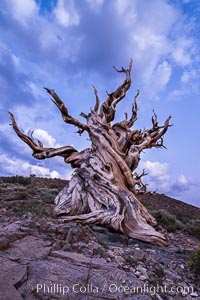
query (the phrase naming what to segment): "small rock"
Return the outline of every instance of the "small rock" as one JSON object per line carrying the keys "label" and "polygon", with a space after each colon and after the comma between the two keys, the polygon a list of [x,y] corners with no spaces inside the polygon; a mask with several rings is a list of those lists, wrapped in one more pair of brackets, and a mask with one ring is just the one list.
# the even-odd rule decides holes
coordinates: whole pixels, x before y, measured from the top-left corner
{"label": "small rock", "polygon": [[183,293],[181,293],[183,297],[187,296],[188,293],[187,293],[185,289],[184,291],[181,292]]}
{"label": "small rock", "polygon": [[120,256],[116,256],[115,259],[115,261],[121,265],[124,264],[125,260]]}
{"label": "small rock", "polygon": [[160,300],[164,300],[163,299],[159,294],[155,294],[156,298],[156,299]]}
{"label": "small rock", "polygon": [[156,253],[156,250],[154,249],[147,249],[146,252],[150,253],[154,253],[152,254]]}
{"label": "small rock", "polygon": [[148,279],[149,278],[144,275],[140,275],[142,276],[139,276],[139,280],[140,280],[144,281]]}
{"label": "small rock", "polygon": [[28,227],[22,226],[21,225],[20,229],[22,232],[26,232],[28,234],[33,234],[34,233],[34,229]]}
{"label": "small rock", "polygon": [[38,228],[37,227],[37,225],[35,221],[31,220],[26,220],[23,222],[23,226],[26,227],[28,227],[34,229]]}
{"label": "small rock", "polygon": [[182,270],[185,269],[184,265],[182,264],[181,263],[180,267]]}
{"label": "small rock", "polygon": [[123,267],[124,271],[128,271],[126,272],[130,271],[130,267],[126,265],[124,266]]}
{"label": "small rock", "polygon": [[130,272],[135,273],[136,270],[134,268],[130,267]]}
{"label": "small rock", "polygon": [[27,232],[22,232],[23,231],[19,232],[8,232],[6,236],[9,241],[9,243],[13,243],[18,240],[22,239],[23,237],[27,236]]}
{"label": "small rock", "polygon": [[61,250],[62,246],[61,247],[61,242],[60,241],[56,241],[53,245],[52,249],[55,250]]}
{"label": "small rock", "polygon": [[199,296],[198,293],[194,292],[189,295],[192,297],[198,297]]}
{"label": "small rock", "polygon": [[151,268],[155,268],[156,264],[154,261],[149,261],[149,267]]}
{"label": "small rock", "polygon": [[1,237],[0,240],[0,250],[6,250],[9,246],[9,240],[5,237]]}
{"label": "small rock", "polygon": [[137,270],[138,271],[144,276],[147,278],[148,278],[148,276],[146,268],[145,268],[140,265],[136,268]]}
{"label": "small rock", "polygon": [[143,272],[145,270],[146,272],[146,270],[142,265],[138,265],[136,268],[138,271]]}
{"label": "small rock", "polygon": [[139,248],[136,248],[134,251],[134,258],[138,261],[142,261],[143,260],[145,256],[145,252]]}
{"label": "small rock", "polygon": [[193,299],[190,295],[186,295],[188,296],[185,296],[185,300],[192,300]]}
{"label": "small rock", "polygon": [[168,270],[165,270],[164,272],[166,277],[175,282],[179,282],[182,281],[181,275],[180,277],[179,275],[172,272]]}
{"label": "small rock", "polygon": [[167,293],[171,296],[175,296],[177,294],[175,292],[171,291],[170,291]]}

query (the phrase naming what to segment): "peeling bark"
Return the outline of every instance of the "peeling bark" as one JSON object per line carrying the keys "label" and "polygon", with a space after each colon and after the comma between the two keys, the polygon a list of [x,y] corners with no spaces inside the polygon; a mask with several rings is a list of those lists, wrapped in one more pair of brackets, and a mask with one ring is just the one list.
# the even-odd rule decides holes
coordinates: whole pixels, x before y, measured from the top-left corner
{"label": "peeling bark", "polygon": [[162,126],[158,125],[157,116],[154,112],[152,119],[152,128],[141,130],[131,129],[137,119],[138,106],[137,105],[139,90],[134,98],[130,119],[125,113],[125,120],[118,123],[110,123],[115,120],[115,115],[117,104],[125,97],[127,92],[131,85],[131,76],[132,60],[127,70],[123,68],[119,70],[114,67],[116,71],[125,74],[125,81],[114,92],[108,93],[105,101],[100,106],[100,100],[96,89],[93,85],[96,101],[94,108],[89,114],[81,113],[81,116],[85,118],[87,124],[84,124],[70,116],[68,110],[63,102],[53,90],[46,88],[47,92],[53,97],[53,101],[60,111],[63,119],[66,123],[76,126],[80,135],[86,130],[91,140],[91,147],[80,152],[71,146],[66,146],[58,148],[44,148],[41,141],[35,141],[32,135],[29,137],[22,133],[19,129],[12,113],[10,114],[12,125],[16,133],[33,151],[33,156],[38,159],[43,159],[52,157],[57,155],[63,157],[65,162],[70,164],[75,170],[70,181],[67,185],[58,195],[55,200],[56,205],[55,209],[59,217],[62,222],[74,221],[86,223],[98,223],[112,228],[134,238],[161,245],[167,245],[164,235],[156,230],[156,222],[146,209],[137,199],[137,194],[146,192],[146,185],[142,183],[141,178],[146,175],[144,170],[142,174],[133,173],[138,166],[140,159],[140,154],[144,149],[164,147],[163,141],[163,137],[170,125],[169,122],[171,117],[168,117]]}

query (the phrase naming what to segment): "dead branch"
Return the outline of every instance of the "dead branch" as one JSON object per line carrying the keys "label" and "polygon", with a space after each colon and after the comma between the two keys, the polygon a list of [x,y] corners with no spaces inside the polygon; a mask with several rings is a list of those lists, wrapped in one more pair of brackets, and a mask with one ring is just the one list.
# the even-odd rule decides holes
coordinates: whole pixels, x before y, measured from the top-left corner
{"label": "dead branch", "polygon": [[121,70],[119,70],[115,67],[113,67],[116,71],[121,73],[125,73],[126,77],[124,81],[114,92],[110,93],[107,92],[108,97],[107,98],[102,105],[100,109],[100,114],[105,116],[106,121],[109,122],[113,121],[115,116],[115,110],[117,103],[118,103],[125,97],[126,93],[130,87],[131,85],[131,79],[130,75],[132,67],[132,59],[130,63],[128,69],[126,69],[122,67]]}
{"label": "dead branch", "polygon": [[89,131],[89,127],[86,125],[81,123],[81,122],[69,115],[68,110],[65,105],[63,101],[59,98],[55,91],[51,89],[49,89],[45,87],[44,89],[53,97],[52,101],[57,107],[60,111],[63,119],[65,123],[71,124],[78,127],[79,129],[79,134],[81,134],[84,130]]}
{"label": "dead branch", "polygon": [[97,114],[99,109],[100,104],[100,100],[98,95],[96,87],[93,85],[93,88],[96,99],[96,102],[94,108],[94,110]]}
{"label": "dead branch", "polygon": [[137,119],[137,114],[138,110],[137,99],[139,95],[140,91],[138,90],[134,98],[134,103],[132,105],[132,114],[130,119],[128,120],[127,125],[130,129],[136,121]]}
{"label": "dead branch", "polygon": [[12,124],[11,122],[11,124],[14,130],[20,139],[24,141],[33,151],[33,157],[40,159],[50,158],[56,156],[60,156],[65,158],[71,155],[72,153],[77,152],[78,152],[74,147],[70,146],[65,146],[58,148],[51,148],[43,147],[43,146],[42,142],[38,140],[38,145],[34,140],[33,135],[33,131],[31,132],[31,136],[28,136],[21,132],[15,120],[14,115],[10,112],[9,112]]}
{"label": "dead branch", "polygon": [[166,245],[167,243],[163,233],[157,231],[156,225],[156,221],[139,201],[135,196],[139,193],[147,193],[147,184],[143,183],[142,179],[146,174],[144,170],[141,174],[133,173],[137,168],[140,161],[140,154],[145,149],[155,147],[165,147],[163,143],[163,136],[171,125],[169,116],[165,121],[163,125],[158,124],[157,116],[153,110],[152,123],[152,128],[143,130],[131,129],[137,119],[138,108],[137,99],[139,95],[139,90],[135,95],[130,118],[125,113],[125,120],[119,123],[111,124],[115,117],[115,113],[117,105],[125,96],[131,84],[131,78],[132,60],[127,70],[122,67],[119,71],[115,66],[114,68],[117,72],[125,74],[125,80],[114,92],[108,93],[105,101],[100,106],[100,100],[95,86],[93,86],[96,101],[94,107],[89,114],[82,113],[80,114],[85,120],[86,124],[84,124],[70,115],[67,108],[62,100],[58,96],[54,90],[46,88],[47,92],[51,95],[54,103],[60,111],[63,119],[66,123],[76,126],[80,135],[87,130],[91,143],[91,147],[79,152],[72,146],[65,146],[58,148],[48,148],[44,147],[42,142],[34,139],[32,131],[30,137],[21,132],[11,112],[10,115],[12,126],[19,138],[25,142],[33,151],[33,156],[38,159],[43,159],[52,157],[57,155],[63,157],[65,162],[70,164],[75,169],[71,179],[68,184],[58,195],[55,200],[56,205],[55,210],[58,216],[62,216],[62,222],[73,221],[88,223],[99,223],[103,225],[108,226],[129,236],[135,238],[160,245]]}

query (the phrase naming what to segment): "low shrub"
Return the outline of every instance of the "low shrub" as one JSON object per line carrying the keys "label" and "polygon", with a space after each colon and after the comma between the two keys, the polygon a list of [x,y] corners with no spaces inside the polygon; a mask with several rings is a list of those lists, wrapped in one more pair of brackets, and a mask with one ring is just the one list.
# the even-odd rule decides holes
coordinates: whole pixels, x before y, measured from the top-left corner
{"label": "low shrub", "polygon": [[156,211],[153,211],[150,213],[154,216],[157,221],[159,225],[163,226],[166,230],[170,232],[174,232],[183,228],[183,224],[178,220],[177,220],[176,216],[171,214],[168,212],[164,210],[160,210]]}
{"label": "low shrub", "polygon": [[178,220],[182,222],[184,224],[188,223],[191,219],[191,217],[185,213],[177,211],[178,212],[174,212],[174,214]]}
{"label": "low shrub", "polygon": [[42,188],[44,189],[42,189],[38,192],[40,192],[40,197],[42,201],[49,204],[53,204],[54,202],[55,197],[56,197],[59,192],[59,190],[54,188],[55,189]]}
{"label": "low shrub", "polygon": [[200,239],[200,219],[196,219],[198,220],[193,220],[189,222],[185,225],[185,230],[191,235],[199,239]]}
{"label": "low shrub", "polygon": [[36,195],[37,193],[37,189],[32,187],[31,186],[28,190],[27,189],[28,193],[32,195]]}
{"label": "low shrub", "polygon": [[24,215],[24,214],[31,213],[34,215],[41,216],[39,217],[46,216],[54,216],[54,213],[52,209],[53,208],[49,209],[47,208],[42,205],[24,204],[18,207],[15,207],[14,211],[16,215],[20,217]]}
{"label": "low shrub", "polygon": [[28,197],[28,195],[26,191],[21,191],[17,193],[17,197],[20,199],[27,199]]}
{"label": "low shrub", "polygon": [[157,277],[162,278],[164,277],[165,273],[164,274],[164,269],[161,267],[159,267],[155,269],[154,273]]}
{"label": "low shrub", "polygon": [[31,184],[31,177],[26,177],[15,175],[17,176],[5,177],[3,178],[3,182],[6,183],[13,183],[18,184],[27,185]]}
{"label": "low shrub", "polygon": [[189,265],[193,270],[194,270],[196,274],[200,275],[200,248],[199,246],[198,250],[191,254],[193,255],[190,256]]}

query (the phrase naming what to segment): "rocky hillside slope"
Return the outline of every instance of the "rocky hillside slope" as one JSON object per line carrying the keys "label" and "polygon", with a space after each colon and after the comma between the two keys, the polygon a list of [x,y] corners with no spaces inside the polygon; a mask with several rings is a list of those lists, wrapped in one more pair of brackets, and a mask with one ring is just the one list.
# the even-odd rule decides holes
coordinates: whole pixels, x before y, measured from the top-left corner
{"label": "rocky hillside slope", "polygon": [[0,300],[69,299],[85,300],[102,299],[136,299],[143,300],[154,299],[163,300],[196,299],[200,298],[199,276],[189,265],[191,255],[199,246],[199,229],[200,209],[159,194],[149,194],[139,198],[155,216],[160,224],[164,227],[169,243],[168,247],[155,246],[129,238],[119,233],[111,231],[98,225],[85,225],[74,223],[60,223],[53,213],[53,200],[60,189],[65,185],[65,181],[36,178],[10,177],[12,178],[0,178]]}

